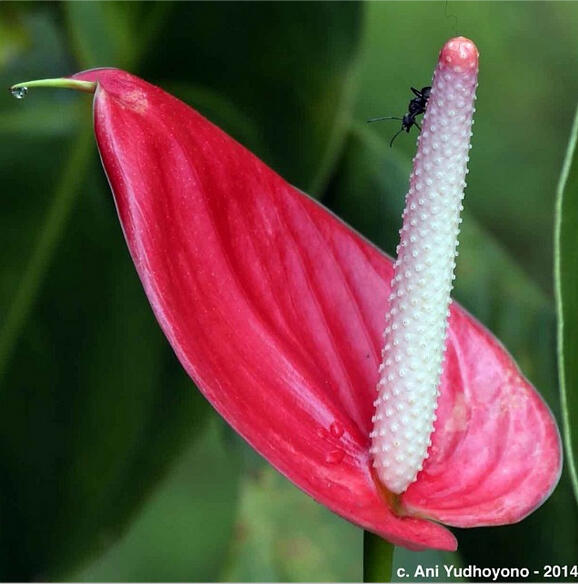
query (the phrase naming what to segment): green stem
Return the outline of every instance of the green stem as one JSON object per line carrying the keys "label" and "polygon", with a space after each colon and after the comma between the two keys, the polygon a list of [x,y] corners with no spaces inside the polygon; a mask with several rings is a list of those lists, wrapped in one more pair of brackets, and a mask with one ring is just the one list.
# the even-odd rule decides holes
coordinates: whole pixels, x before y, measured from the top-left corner
{"label": "green stem", "polygon": [[576,207],[575,194],[578,181],[576,171],[572,169],[578,155],[578,110],[577,108],[557,191],[555,222],[554,275],[557,318],[558,327],[557,331],[558,343],[557,351],[563,435],[567,455],[565,460],[572,484],[576,500],[578,503],[578,439],[576,435],[578,431],[573,416],[574,407],[578,402],[572,395],[576,388],[572,387],[571,378],[576,375],[575,359],[570,356],[575,353],[576,339],[572,331],[576,331],[575,319],[567,317],[574,315],[577,308],[575,285],[576,281],[575,270],[578,263],[578,256],[575,251]]}
{"label": "green stem", "polygon": [[78,185],[83,176],[91,154],[93,140],[91,126],[80,131],[70,151],[68,160],[51,200],[51,205],[40,228],[37,240],[11,304],[5,316],[2,328],[0,330],[0,383],[4,377],[10,359],[36,300],[45,275],[50,265],[79,191]]}
{"label": "green stem", "polygon": [[96,89],[97,83],[95,82],[84,81],[67,78],[51,78],[49,79],[44,79],[18,83],[9,88],[11,92],[20,89],[28,89],[32,87],[47,87],[72,89],[90,93],[94,93]]}
{"label": "green stem", "polygon": [[364,550],[363,559],[363,582],[392,582],[394,545],[388,542],[368,531],[364,531],[364,535],[363,546]]}

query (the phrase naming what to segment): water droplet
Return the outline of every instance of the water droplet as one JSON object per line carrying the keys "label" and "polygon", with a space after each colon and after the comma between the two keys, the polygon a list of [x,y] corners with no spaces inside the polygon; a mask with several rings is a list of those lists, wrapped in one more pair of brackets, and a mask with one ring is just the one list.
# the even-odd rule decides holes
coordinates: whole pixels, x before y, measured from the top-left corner
{"label": "water droplet", "polygon": [[335,421],[330,426],[330,431],[332,435],[336,438],[340,438],[342,437],[344,433],[344,429],[342,425],[339,422]]}
{"label": "water droplet", "polygon": [[325,458],[326,462],[332,464],[336,464],[340,463],[343,459],[345,455],[344,451],[342,450],[337,449],[331,451],[327,454]]}
{"label": "water droplet", "polygon": [[10,89],[10,94],[17,99],[22,99],[26,96],[28,92],[28,88],[26,87],[17,87],[19,88],[14,88]]}

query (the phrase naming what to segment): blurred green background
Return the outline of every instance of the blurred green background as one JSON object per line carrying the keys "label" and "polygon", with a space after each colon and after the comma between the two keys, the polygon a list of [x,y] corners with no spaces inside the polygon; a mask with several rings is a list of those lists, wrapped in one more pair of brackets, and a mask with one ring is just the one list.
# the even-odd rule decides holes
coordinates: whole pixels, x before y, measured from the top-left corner
{"label": "blurred green background", "polygon": [[[151,581],[355,581],[362,577],[362,532],[310,500],[262,461],[217,418],[182,371],[154,321],[125,248],[91,133],[90,97],[65,91],[39,90],[18,102],[5,91],[0,99],[0,179],[0,580]],[[399,135],[392,149],[387,145],[399,122],[366,125],[368,117],[405,114],[411,87],[429,85],[439,49],[449,37],[461,34],[474,39],[480,51],[480,82],[455,297],[500,337],[559,416],[552,275],[553,208],[556,188],[578,94],[578,4],[567,2],[196,3],[178,2],[3,2],[0,6],[0,82],[5,86],[28,79],[56,77],[99,66],[122,67],[162,86],[196,108],[260,156],[289,181],[317,197],[388,252],[394,250],[416,133]],[[578,510],[566,472],[554,494],[540,510],[517,526],[456,531],[460,546],[458,554],[396,552],[396,565],[470,564],[540,569],[547,564],[570,565],[578,559]]]}

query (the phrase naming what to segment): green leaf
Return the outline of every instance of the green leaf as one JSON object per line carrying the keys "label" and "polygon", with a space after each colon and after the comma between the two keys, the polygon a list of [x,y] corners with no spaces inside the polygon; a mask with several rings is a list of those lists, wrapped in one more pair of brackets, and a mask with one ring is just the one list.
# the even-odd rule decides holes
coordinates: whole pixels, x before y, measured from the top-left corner
{"label": "green leaf", "polygon": [[[493,238],[475,220],[470,213],[464,213],[457,265],[455,297],[500,338],[512,353],[522,370],[536,386],[557,415],[560,411],[556,374],[554,313],[550,302]],[[394,251],[401,225],[401,213],[408,184],[409,160],[402,160],[397,154],[365,127],[355,127],[351,133],[341,162],[331,184],[326,201],[334,211],[389,253]],[[460,530],[457,536],[464,563],[474,563],[481,566],[522,566],[540,569],[545,564],[571,564],[575,561],[576,543],[578,539],[578,510],[574,500],[568,475],[564,473],[554,493],[542,507],[518,525],[491,528]],[[470,199],[480,195],[470,187],[464,202],[466,209]]]}
{"label": "green leaf", "polygon": [[141,72],[147,79],[156,79],[162,86],[176,79],[189,81],[227,97],[261,133],[258,143],[245,144],[292,183],[312,194],[321,192],[341,149],[351,109],[354,85],[353,80],[361,34],[363,7],[361,3],[328,4],[321,2],[295,4],[282,2],[264,3],[199,3],[177,2],[172,8],[162,40],[162,47],[150,46],[146,56],[146,65]]}
{"label": "green leaf", "polygon": [[[51,203],[41,227],[34,247],[18,285],[13,291],[0,332],[0,383],[4,376],[22,328],[27,320],[42,283],[55,249],[58,245],[72,209],[78,189],[77,174],[79,168],[85,169],[92,150],[91,146],[92,140],[91,132],[84,130],[79,135],[72,147],[68,163],[64,168],[62,176],[54,192]],[[6,265],[10,266],[10,257],[6,257]]]}
{"label": "green leaf", "polygon": [[80,108],[74,103],[60,104],[56,106],[53,100],[44,99],[39,96],[38,103],[34,103],[34,108],[13,107],[6,111],[0,112],[0,139],[7,140],[19,139],[22,135],[53,136],[65,136],[70,137],[78,126],[82,115],[86,116],[86,108]]}
{"label": "green leaf", "polygon": [[101,66],[115,66],[120,67],[134,61],[133,46],[133,36],[126,8],[116,2],[68,2],[63,4],[66,14],[75,55],[83,67],[91,68]]}
{"label": "green leaf", "polygon": [[17,11],[13,10],[11,6],[4,4],[0,9],[0,70],[2,69],[24,51],[28,42],[26,27],[23,24]]}
{"label": "green leaf", "polygon": [[151,44],[161,29],[166,15],[170,7],[168,3],[147,3],[108,1],[106,2],[66,2],[62,4],[76,59],[83,68],[112,67],[131,69],[138,67],[144,48]]}
{"label": "green leaf", "polygon": [[[7,580],[59,579],[115,541],[180,451],[202,430],[209,408],[180,367],[159,330],[125,248],[109,190],[96,161],[86,97],[81,111],[85,122],[75,143],[61,138],[76,128],[81,99],[68,92],[33,93],[23,102],[8,97],[2,107],[0,130],[10,137],[0,144],[3,191],[0,225],[2,232],[0,287],[0,505],[0,579]],[[22,18],[30,45],[11,65],[19,74],[2,71],[6,86],[18,79],[68,71],[61,32],[54,24],[52,7],[28,6]],[[83,26],[107,29],[96,20]],[[84,20],[98,16],[98,12],[83,15]]]}
{"label": "green leaf", "polygon": [[185,450],[168,476],[161,481],[154,495],[122,539],[100,558],[72,577],[74,581],[97,582],[115,581],[132,582],[197,581],[215,581],[219,578],[232,534],[237,506],[239,479],[239,457],[225,445],[222,438],[221,423],[215,419],[203,433],[200,439]]}
{"label": "green leaf", "polygon": [[242,486],[240,511],[228,564],[222,577],[227,581],[284,581],[288,582],[313,581],[361,581],[362,531],[334,514],[308,497],[268,465],[257,468],[245,478]]}
{"label": "green leaf", "polygon": [[558,323],[558,359],[564,435],[567,456],[566,461],[572,479],[575,496],[578,503],[578,362],[577,358],[578,352],[578,150],[576,146],[578,135],[578,110],[577,110],[558,188],[556,212],[555,237],[555,282]]}

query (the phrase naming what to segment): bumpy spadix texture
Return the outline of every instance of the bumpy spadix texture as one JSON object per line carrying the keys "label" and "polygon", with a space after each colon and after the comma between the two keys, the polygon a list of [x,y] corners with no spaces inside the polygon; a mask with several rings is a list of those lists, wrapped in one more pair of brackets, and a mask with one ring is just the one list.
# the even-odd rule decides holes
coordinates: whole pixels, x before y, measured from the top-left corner
{"label": "bumpy spadix texture", "polygon": [[130,74],[111,68],[80,73],[73,78],[98,82],[94,102],[95,131],[102,161],[110,182],[130,252],[157,319],[180,360],[205,396],[232,426],[281,472],[321,503],[350,520],[397,544],[413,548],[456,549],[456,539],[446,528],[426,518],[458,526],[491,525],[517,521],[542,502],[556,483],[561,464],[558,431],[547,407],[494,337],[455,303],[451,306],[448,347],[430,455],[417,481],[411,484],[392,509],[372,470],[369,438],[382,345],[383,311],[389,298],[393,261],[311,199],[291,186],[252,154],[181,101]]}
{"label": "bumpy spadix texture", "polygon": [[477,49],[469,39],[455,38],[444,46],[435,72],[429,101],[424,117],[404,212],[403,222],[391,286],[384,338],[385,343],[378,387],[371,451],[378,476],[390,491],[401,494],[414,479],[426,458],[434,422],[446,335],[446,328],[452,283],[470,140],[478,66]]}

